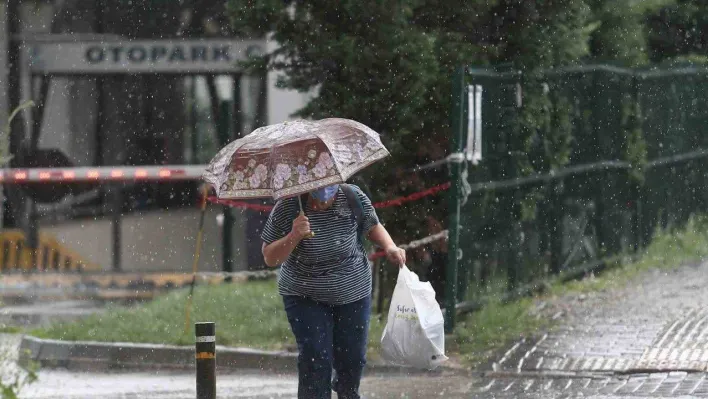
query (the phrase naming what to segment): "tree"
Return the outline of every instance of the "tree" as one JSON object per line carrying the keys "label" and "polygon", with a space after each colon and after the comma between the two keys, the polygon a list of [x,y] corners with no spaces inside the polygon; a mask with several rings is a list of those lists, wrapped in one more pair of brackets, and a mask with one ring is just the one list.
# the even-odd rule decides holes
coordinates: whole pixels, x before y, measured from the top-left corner
{"label": "tree", "polygon": [[[503,174],[519,176],[563,167],[569,162],[573,143],[573,128],[570,115],[574,110],[562,91],[549,90],[538,74],[542,70],[589,61],[616,62],[635,66],[647,60],[646,34],[643,24],[646,15],[672,2],[668,0],[621,2],[610,0],[562,0],[542,1],[520,0],[452,0],[443,2],[430,0],[345,0],[336,2],[321,0],[229,0],[227,9],[235,32],[248,36],[271,35],[282,46],[259,61],[258,66],[282,72],[281,87],[302,91],[315,91],[319,94],[298,112],[298,116],[317,118],[336,116],[357,119],[378,131],[394,155],[392,159],[367,171],[364,175],[375,191],[374,198],[399,196],[447,179],[446,169],[427,175],[409,173],[410,166],[443,158],[448,152],[451,76],[458,65],[505,64],[524,72],[522,104],[505,134],[511,161]],[[427,213],[444,220],[445,203],[436,199],[416,204],[424,213],[382,212],[396,239],[402,241],[425,235],[422,221]],[[533,192],[517,200],[527,217],[535,217],[535,204],[543,193]]]}
{"label": "tree", "polygon": [[498,61],[510,63],[522,70],[526,71],[560,66],[578,62],[589,53],[589,36],[594,27],[591,21],[591,11],[585,0],[532,1],[516,0],[501,0],[493,13],[492,23],[495,28],[495,37],[500,47],[500,56]]}
{"label": "tree", "polygon": [[648,62],[646,18],[657,10],[674,2],[674,0],[614,1],[616,0],[590,0],[589,3],[593,12],[594,22],[598,25],[591,35],[590,50],[593,61],[618,63],[629,66],[635,66]]}
{"label": "tree", "polygon": [[701,0],[678,0],[662,7],[650,15],[647,20],[648,42],[651,60],[657,62],[669,59],[680,58],[693,58],[697,56],[705,58],[705,54],[708,46],[708,4]]}
{"label": "tree", "polygon": [[[456,48],[441,45],[443,37],[439,33],[443,23],[432,2],[407,0],[363,1],[344,0],[335,2],[320,0],[298,1],[252,0],[230,0],[229,9],[234,29],[244,35],[261,36],[271,33],[281,47],[263,58],[269,69],[286,73],[278,83],[281,87],[302,91],[316,90],[318,95],[296,114],[302,117],[321,118],[334,116],[354,119],[366,124],[382,134],[382,139],[393,154],[392,159],[371,168],[365,174],[371,187],[375,187],[374,198],[390,197],[417,190],[425,183],[417,176],[403,171],[411,165],[445,155],[439,151],[448,133],[449,89],[450,71],[463,60],[450,56]],[[403,240],[406,225],[412,218],[419,230],[423,214],[411,215],[389,213],[383,218],[395,227],[393,233]],[[412,232],[406,238],[421,234]],[[427,11],[424,17],[419,11]]]}

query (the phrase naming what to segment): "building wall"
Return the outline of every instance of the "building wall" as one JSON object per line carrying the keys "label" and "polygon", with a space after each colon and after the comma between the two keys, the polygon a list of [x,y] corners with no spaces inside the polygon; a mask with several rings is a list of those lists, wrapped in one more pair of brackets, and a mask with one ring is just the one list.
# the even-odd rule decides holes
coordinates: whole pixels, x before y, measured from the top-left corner
{"label": "building wall", "polygon": [[[304,106],[315,93],[301,93],[294,90],[285,90],[276,87],[277,78],[279,74],[275,72],[269,72],[268,77],[268,124],[280,123],[284,121],[293,119],[291,115]],[[275,40],[267,40],[267,51],[270,52],[277,48],[278,44]]]}
{"label": "building wall", "polygon": [[[124,270],[187,270],[191,267],[198,214],[193,208],[128,215],[124,217],[122,227],[122,257]],[[97,93],[94,78],[73,79],[54,77],[51,82],[39,144],[41,148],[60,148],[78,166],[93,165],[95,158],[95,138]],[[99,264],[108,271],[111,266],[111,229],[110,218],[85,221],[64,222],[56,226],[42,226],[42,230],[56,236],[60,241],[91,261]],[[248,269],[248,263],[257,263],[260,255],[260,228],[267,215],[235,211],[234,240],[232,244],[236,270]],[[267,123],[272,124],[292,119],[292,114],[306,104],[311,95],[276,88],[277,74],[272,72],[268,74],[267,97]],[[216,216],[221,210],[211,206],[207,218],[201,270],[218,270],[221,266],[221,230],[216,222]],[[49,33],[53,16],[51,7],[41,3],[30,2],[23,7],[23,33]],[[5,34],[0,37],[0,124],[6,119],[3,113],[6,108],[6,58]],[[129,92],[121,92],[105,115],[109,119],[124,118],[130,111],[117,109],[131,101]],[[24,99],[30,99],[29,75],[25,74],[22,84]],[[73,32],[85,32],[91,25],[77,20]],[[112,136],[114,145],[122,140],[118,137],[113,137],[111,127],[103,129],[106,135]],[[274,49],[278,43],[268,41],[268,50]],[[0,1],[0,15],[4,16],[4,2]],[[4,18],[0,18],[0,28],[4,28]],[[112,129],[119,129],[117,122]]]}
{"label": "building wall", "polygon": [[[200,212],[195,209],[181,209],[167,212],[149,212],[126,215],[122,220],[122,245],[121,256],[123,271],[170,271],[191,272]],[[41,230],[54,236],[64,245],[77,252],[86,260],[100,265],[103,270],[110,271],[112,267],[112,225],[109,217],[88,221],[69,221],[56,226],[44,226]],[[221,269],[222,259],[222,234],[217,222],[217,216],[220,212],[219,207],[209,207],[205,219],[204,232],[199,267],[200,271],[217,271]],[[237,218],[232,245],[234,249],[242,248],[245,238],[242,218]],[[246,258],[235,250],[234,270],[247,270]]]}

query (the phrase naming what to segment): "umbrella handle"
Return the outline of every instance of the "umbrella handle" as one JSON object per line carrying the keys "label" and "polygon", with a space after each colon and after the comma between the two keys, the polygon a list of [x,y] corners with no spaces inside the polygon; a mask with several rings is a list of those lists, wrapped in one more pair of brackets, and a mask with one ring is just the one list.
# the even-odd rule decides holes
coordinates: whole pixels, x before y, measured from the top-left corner
{"label": "umbrella handle", "polygon": [[[315,233],[311,231],[303,238],[308,239],[315,237]],[[303,216],[305,215],[303,210],[301,210],[300,213],[301,216]]]}
{"label": "umbrella handle", "polygon": [[[305,215],[304,210],[304,208],[301,197],[299,196],[298,195],[298,199],[300,207],[300,216],[304,216]],[[303,238],[307,239],[312,238],[315,236],[315,233],[313,232],[310,232]]]}

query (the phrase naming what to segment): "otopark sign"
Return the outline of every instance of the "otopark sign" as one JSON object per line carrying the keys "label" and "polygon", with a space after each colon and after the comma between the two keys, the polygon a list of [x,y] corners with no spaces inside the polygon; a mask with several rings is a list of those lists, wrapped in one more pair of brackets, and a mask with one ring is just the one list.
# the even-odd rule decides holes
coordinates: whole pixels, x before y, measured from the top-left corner
{"label": "otopark sign", "polygon": [[265,41],[260,40],[213,39],[179,40],[113,40],[73,42],[40,42],[28,44],[30,71],[35,74],[119,74],[150,73],[235,73],[240,71],[239,61],[245,61],[250,57],[263,54],[265,50]]}

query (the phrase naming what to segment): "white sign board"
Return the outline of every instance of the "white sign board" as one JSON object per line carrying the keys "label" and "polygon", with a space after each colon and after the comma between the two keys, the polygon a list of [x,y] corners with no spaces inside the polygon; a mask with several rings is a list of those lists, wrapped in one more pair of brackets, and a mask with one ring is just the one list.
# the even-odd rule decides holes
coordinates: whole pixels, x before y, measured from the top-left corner
{"label": "white sign board", "polygon": [[265,40],[208,39],[183,40],[112,40],[84,41],[42,42],[28,43],[31,72],[38,74],[129,74],[152,73],[233,73],[239,71],[238,62],[255,55],[262,55],[265,51]]}
{"label": "white sign board", "polygon": [[467,150],[467,159],[476,165],[482,160],[482,94],[483,90],[481,85],[468,85],[468,103]]}

